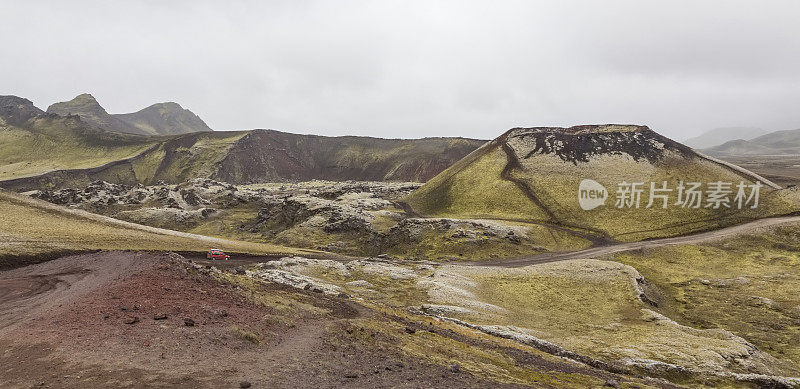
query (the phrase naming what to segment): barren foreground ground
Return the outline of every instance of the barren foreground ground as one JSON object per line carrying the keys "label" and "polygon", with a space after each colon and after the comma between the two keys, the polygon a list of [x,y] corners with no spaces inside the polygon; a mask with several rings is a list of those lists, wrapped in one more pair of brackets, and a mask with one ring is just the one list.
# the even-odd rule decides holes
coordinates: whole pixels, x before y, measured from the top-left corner
{"label": "barren foreground ground", "polygon": [[215,272],[176,255],[139,252],[105,252],[67,257],[0,273],[0,388],[52,387],[56,388],[117,387],[357,387],[505,387],[534,385],[547,387],[598,386],[636,381],[639,386],[670,386],[639,381],[556,358],[527,347],[471,333],[445,323],[369,309],[349,299],[267,283],[256,283],[232,272]]}

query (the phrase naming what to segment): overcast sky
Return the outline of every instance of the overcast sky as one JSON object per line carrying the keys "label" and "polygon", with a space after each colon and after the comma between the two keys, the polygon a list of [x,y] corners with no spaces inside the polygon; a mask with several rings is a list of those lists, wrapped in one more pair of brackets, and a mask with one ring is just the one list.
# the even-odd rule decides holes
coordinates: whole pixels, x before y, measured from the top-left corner
{"label": "overcast sky", "polygon": [[61,1],[1,0],[0,5],[0,93],[27,97],[41,108],[84,92],[92,93],[110,113],[132,112],[159,101],[175,101],[196,113],[216,130],[264,128],[328,135],[352,134],[388,137],[461,136],[490,139],[511,127],[605,123],[641,123],[678,140],[715,127],[752,126],[775,130],[800,128],[800,1],[528,1],[241,1],[125,1]]}

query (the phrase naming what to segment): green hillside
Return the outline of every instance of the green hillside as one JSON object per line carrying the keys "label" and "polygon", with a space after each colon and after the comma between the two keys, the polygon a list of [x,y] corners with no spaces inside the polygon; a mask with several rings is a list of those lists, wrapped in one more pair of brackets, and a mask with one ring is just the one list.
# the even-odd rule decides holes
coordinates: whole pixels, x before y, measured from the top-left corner
{"label": "green hillside", "polygon": [[32,260],[39,261],[72,252],[83,252],[97,250],[118,250],[203,251],[213,248],[221,248],[233,252],[257,254],[287,254],[309,252],[275,245],[227,240],[148,227],[82,211],[69,209],[6,191],[0,190],[0,214],[3,215],[4,226],[0,234],[0,268],[15,267]]}
{"label": "green hillside", "polygon": [[140,136],[108,132],[89,125],[75,116],[63,117],[52,115],[41,115],[26,122],[24,127],[0,125],[0,142],[3,146],[0,150],[0,180],[10,179],[41,174],[49,171],[63,169],[82,169],[95,167],[135,156],[157,144],[159,140]]}

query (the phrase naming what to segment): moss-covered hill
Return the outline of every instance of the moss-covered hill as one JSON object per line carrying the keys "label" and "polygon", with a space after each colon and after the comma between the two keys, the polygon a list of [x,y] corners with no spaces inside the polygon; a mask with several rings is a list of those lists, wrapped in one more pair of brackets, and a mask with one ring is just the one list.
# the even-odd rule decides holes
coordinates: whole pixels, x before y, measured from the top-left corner
{"label": "moss-covered hill", "polygon": [[[468,156],[429,181],[405,200],[415,211],[426,216],[469,218],[486,218],[533,222],[571,230],[593,236],[596,241],[628,241],[677,235],[715,228],[757,218],[794,212],[799,209],[796,191],[779,190],[766,180],[743,169],[710,159],[645,127],[639,126],[600,125],[565,128],[514,128]],[[578,200],[580,183],[585,179],[594,180],[606,188],[608,198],[603,206],[590,210],[582,209]],[[753,201],[739,209],[735,198],[738,184],[751,185],[762,182],[758,208],[751,209]],[[732,184],[727,196],[730,207],[709,205],[711,183],[720,181]],[[677,205],[681,180],[687,189],[690,182],[700,182],[699,204]],[[628,194],[621,208],[617,206],[618,188],[622,183],[642,183],[638,209]],[[657,197],[648,209],[651,182],[660,190],[666,180],[669,191],[653,191],[657,195],[668,195],[664,209],[664,199]],[[744,187],[748,198],[753,188]],[[684,190],[683,200],[687,200],[689,191]]]}
{"label": "moss-covered hill", "polygon": [[[460,138],[431,138],[411,140],[361,137],[329,137],[293,134],[270,130],[212,132],[205,131],[176,135],[137,135],[114,131],[103,127],[104,120],[88,119],[80,115],[64,115],[42,112],[28,100],[12,96],[0,96],[0,187],[19,191],[84,185],[94,180],[128,184],[165,182],[180,183],[192,178],[211,178],[237,184],[269,181],[274,182],[317,179],[338,180],[373,180],[424,181],[434,176],[484,143],[480,140]],[[160,109],[151,107],[149,114],[136,116],[136,125],[153,127]]]}

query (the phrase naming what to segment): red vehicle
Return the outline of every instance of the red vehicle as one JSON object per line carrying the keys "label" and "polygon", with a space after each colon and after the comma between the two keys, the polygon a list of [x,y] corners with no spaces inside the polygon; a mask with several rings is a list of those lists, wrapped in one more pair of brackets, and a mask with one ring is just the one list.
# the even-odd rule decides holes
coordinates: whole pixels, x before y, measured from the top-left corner
{"label": "red vehicle", "polygon": [[207,259],[212,260],[229,260],[230,256],[225,254],[222,250],[216,249],[211,249],[207,254]]}

